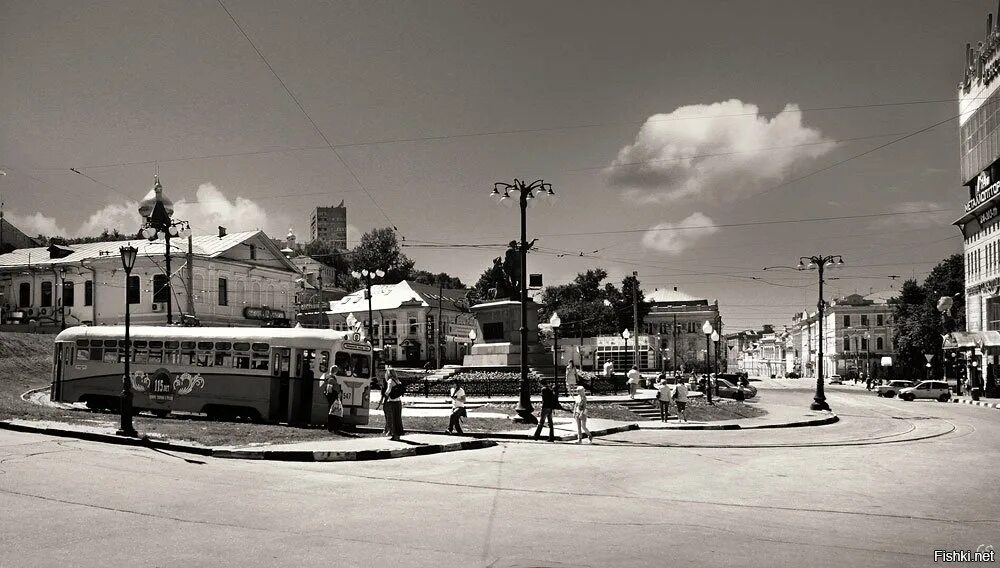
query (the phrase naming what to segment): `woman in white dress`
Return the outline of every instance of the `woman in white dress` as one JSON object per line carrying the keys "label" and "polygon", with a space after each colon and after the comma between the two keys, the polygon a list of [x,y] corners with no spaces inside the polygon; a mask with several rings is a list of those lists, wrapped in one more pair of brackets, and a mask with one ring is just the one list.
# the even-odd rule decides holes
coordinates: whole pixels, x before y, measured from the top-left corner
{"label": "woman in white dress", "polygon": [[578,443],[582,443],[583,434],[586,433],[590,442],[593,443],[593,437],[587,426],[587,398],[583,386],[578,386],[576,390],[577,392],[574,402],[573,414],[576,422],[578,437]]}

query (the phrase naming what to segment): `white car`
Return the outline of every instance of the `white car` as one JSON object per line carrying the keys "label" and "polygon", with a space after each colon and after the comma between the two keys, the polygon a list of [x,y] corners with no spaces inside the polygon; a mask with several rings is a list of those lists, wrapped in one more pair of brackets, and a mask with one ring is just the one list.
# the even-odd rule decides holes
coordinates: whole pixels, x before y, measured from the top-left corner
{"label": "white car", "polygon": [[948,384],[942,381],[923,381],[913,387],[904,388],[899,391],[899,398],[906,401],[912,401],[916,399],[935,399],[941,402],[948,402],[951,397],[951,391]]}

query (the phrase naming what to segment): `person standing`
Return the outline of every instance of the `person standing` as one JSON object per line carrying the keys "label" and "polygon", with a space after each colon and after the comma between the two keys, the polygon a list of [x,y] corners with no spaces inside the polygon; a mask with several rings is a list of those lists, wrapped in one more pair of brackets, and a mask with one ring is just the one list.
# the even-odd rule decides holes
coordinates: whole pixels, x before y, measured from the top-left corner
{"label": "person standing", "polygon": [[664,377],[657,382],[657,393],[656,397],[659,402],[661,421],[665,423],[668,421],[670,400],[673,395],[673,390]]}
{"label": "person standing", "polygon": [[678,382],[673,389],[672,398],[677,406],[678,417],[687,422],[685,406],[686,408],[688,397],[688,389],[686,383],[682,382]]}
{"label": "person standing", "polygon": [[709,405],[713,404],[713,392],[714,390],[711,377],[709,375],[705,375],[704,379],[704,388],[703,390],[706,396],[706,400]]}
{"label": "person standing", "polygon": [[582,443],[583,433],[586,433],[590,442],[593,443],[593,437],[587,426],[587,398],[583,386],[577,386],[577,394],[574,400],[574,406],[573,413],[577,428],[578,439],[577,443]]}
{"label": "person standing", "polygon": [[322,391],[327,400],[328,406],[328,411],[327,428],[329,432],[339,431],[341,422],[343,417],[343,407],[341,399],[341,387],[336,377],[338,368],[335,365],[321,376],[321,383]]}
{"label": "person standing", "polygon": [[548,420],[549,430],[548,442],[555,442],[554,433],[553,411],[560,408],[558,398],[548,382],[542,382],[542,388],[541,392],[542,398],[542,405],[539,422],[534,434],[533,439],[538,440],[546,420]]}
{"label": "person standing", "polygon": [[617,394],[617,388],[614,384],[614,366],[611,360],[609,359],[604,363],[603,370],[603,374],[608,383],[609,388],[613,389]]}
{"label": "person standing", "polygon": [[577,386],[578,376],[577,369],[574,362],[571,360],[566,367],[565,372],[565,381],[567,394],[575,392],[575,387]]}
{"label": "person standing", "polygon": [[641,378],[641,374],[634,364],[627,374],[627,381],[630,398],[634,400]]}
{"label": "person standing", "polygon": [[464,433],[461,426],[461,418],[466,417],[467,413],[465,406],[466,402],[466,394],[462,386],[462,382],[460,378],[456,378],[454,385],[450,391],[450,395],[452,406],[447,432],[450,434],[453,430],[460,435]]}
{"label": "person standing", "polygon": [[384,405],[386,425],[390,439],[398,442],[403,432],[403,428],[401,416],[402,403],[401,398],[405,391],[405,387],[392,368],[388,368],[386,372],[385,399]]}

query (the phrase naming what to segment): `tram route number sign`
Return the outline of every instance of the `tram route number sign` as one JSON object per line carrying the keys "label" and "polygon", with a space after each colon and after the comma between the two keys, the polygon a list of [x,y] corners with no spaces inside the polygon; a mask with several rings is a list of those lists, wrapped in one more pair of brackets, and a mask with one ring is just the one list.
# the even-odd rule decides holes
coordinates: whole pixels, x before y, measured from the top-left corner
{"label": "tram route number sign", "polygon": [[174,398],[173,379],[169,372],[164,369],[159,369],[151,378],[148,395],[151,400],[162,402],[171,402]]}
{"label": "tram route number sign", "polygon": [[371,347],[367,344],[361,343],[348,342],[344,341],[343,346],[346,348],[359,351],[371,351]]}

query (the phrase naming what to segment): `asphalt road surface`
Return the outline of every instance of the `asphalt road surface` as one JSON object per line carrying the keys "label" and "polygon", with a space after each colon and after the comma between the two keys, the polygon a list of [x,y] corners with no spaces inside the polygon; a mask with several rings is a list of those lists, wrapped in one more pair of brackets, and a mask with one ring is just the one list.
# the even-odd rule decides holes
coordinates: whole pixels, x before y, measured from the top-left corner
{"label": "asphalt road surface", "polygon": [[[498,567],[653,566],[934,566],[934,549],[971,550],[985,546],[1000,548],[1000,411],[964,405],[880,399],[862,389],[831,387],[828,400],[843,420],[836,425],[800,429],[752,431],[637,431],[598,439],[595,444],[504,443],[489,449],[374,462],[303,464],[225,460],[0,431],[0,566],[263,566],[491,566]],[[808,405],[812,398],[805,380],[800,388],[762,390],[762,396]]]}

